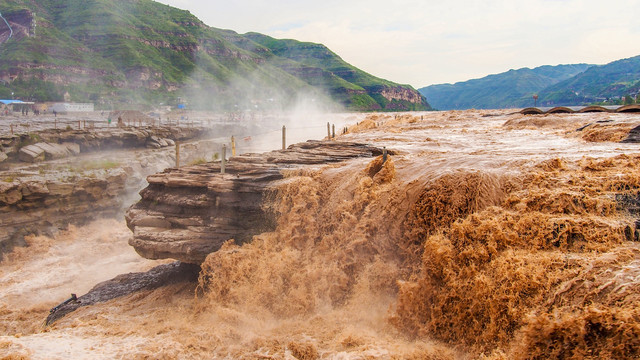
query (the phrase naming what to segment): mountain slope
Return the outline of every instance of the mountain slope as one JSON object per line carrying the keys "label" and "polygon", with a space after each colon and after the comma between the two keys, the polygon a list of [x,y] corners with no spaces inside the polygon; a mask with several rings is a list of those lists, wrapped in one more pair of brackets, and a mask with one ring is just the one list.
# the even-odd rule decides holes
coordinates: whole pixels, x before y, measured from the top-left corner
{"label": "mountain slope", "polygon": [[[286,40],[278,40],[257,34],[240,35],[232,31],[211,28],[188,12],[148,0],[0,0],[0,11],[14,28],[15,35],[0,45],[0,97],[6,97],[14,90],[17,97],[42,101],[59,100],[66,91],[73,101],[93,101],[105,107],[126,103],[175,103],[180,97],[194,107],[225,109],[276,106],[285,106],[296,101],[301,94],[317,99],[333,100],[352,110],[416,110],[429,109],[429,104],[415,89],[373,77],[347,64],[322,45]],[[8,29],[0,24],[0,40],[7,37]]]}
{"label": "mountain slope", "polygon": [[629,95],[637,95],[640,90],[640,56],[615,61],[605,65],[591,67],[582,73],[547,88],[540,92],[540,103],[544,105],[581,105],[604,101],[613,98],[620,98]]}
{"label": "mountain slope", "polygon": [[317,44],[300,42],[295,40],[279,40],[263,35],[255,33],[250,33],[246,36],[253,41],[269,49],[275,56],[275,62],[277,66],[289,73],[301,78],[313,85],[329,89],[333,97],[353,107],[360,108],[375,108],[380,106],[386,109],[397,110],[423,110],[421,104],[426,104],[426,99],[417,92],[406,92],[403,86],[376,77],[354,67],[343,60],[323,45]]}
{"label": "mountain slope", "polygon": [[572,77],[588,69],[592,65],[582,64],[573,65],[543,66],[532,69],[524,68],[487,76],[483,78],[450,84],[433,85],[419,89],[422,94],[426,96],[430,103],[436,108],[442,110],[478,108],[476,109],[507,108],[533,105],[532,95],[548,87],[561,81]]}

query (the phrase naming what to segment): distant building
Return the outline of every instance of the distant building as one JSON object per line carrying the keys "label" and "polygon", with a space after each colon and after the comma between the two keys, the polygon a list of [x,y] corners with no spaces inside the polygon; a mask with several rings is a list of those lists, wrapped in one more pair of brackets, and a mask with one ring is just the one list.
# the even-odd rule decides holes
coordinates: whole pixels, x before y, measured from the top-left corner
{"label": "distant building", "polygon": [[49,111],[51,112],[55,111],[59,113],[72,112],[90,112],[94,111],[94,103],[55,103],[49,107]]}

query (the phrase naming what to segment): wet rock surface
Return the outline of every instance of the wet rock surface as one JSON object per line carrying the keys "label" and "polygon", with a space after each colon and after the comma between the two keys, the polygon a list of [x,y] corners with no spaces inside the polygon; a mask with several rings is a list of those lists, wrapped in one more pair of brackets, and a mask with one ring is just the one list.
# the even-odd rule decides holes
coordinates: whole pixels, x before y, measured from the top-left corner
{"label": "wet rock surface", "polygon": [[120,196],[127,190],[130,185],[127,172],[123,169],[110,170],[99,178],[68,179],[50,180],[45,179],[25,181],[0,182],[0,233],[0,259],[4,252],[9,251],[15,246],[25,246],[24,236],[31,234],[39,234],[51,235],[60,228],[64,228],[70,223],[82,224],[100,217],[106,217],[115,216],[122,207],[122,200]]}
{"label": "wet rock surface", "polygon": [[640,143],[640,125],[631,130],[628,135],[627,138],[622,142],[633,143]]}
{"label": "wet rock surface", "polygon": [[323,141],[310,141],[290,146],[288,149],[260,154],[249,154],[233,157],[226,163],[226,174],[220,174],[220,162],[166,170],[162,173],[147,177],[149,186],[140,192],[142,199],[128,210],[126,216],[127,224],[134,234],[130,243],[141,256],[151,259],[171,258],[190,263],[201,264],[208,254],[217,250],[227,240],[234,239],[236,243],[245,243],[255,235],[275,228],[275,216],[269,209],[268,195],[275,185],[284,178],[283,172],[305,166],[338,162],[358,157],[370,157],[382,154],[382,149],[358,143]]}
{"label": "wet rock surface", "polygon": [[[185,141],[205,137],[210,134],[210,130],[202,127],[148,127],[131,127],[75,130],[50,130],[34,132],[25,134],[5,135],[0,138],[0,152],[7,161],[19,161],[31,163],[54,159],[58,159],[85,153],[113,150],[144,148],[152,148],[156,149],[175,145],[175,141]],[[4,161],[0,156],[0,162]]]}
{"label": "wet rock surface", "polygon": [[171,284],[190,282],[197,282],[200,267],[196,265],[176,262],[171,264],[160,265],[146,272],[124,274],[107,281],[98,284],[86,294],[78,297],[73,296],[68,300],[51,309],[45,323],[49,325],[81,307],[88,306],[114,299],[140,291],[156,289]]}
{"label": "wet rock surface", "polygon": [[[50,236],[71,224],[80,225],[101,218],[121,217],[123,212],[135,199],[135,194],[146,185],[145,177],[171,166],[175,166],[175,150],[172,146],[167,148],[130,151],[100,152],[27,165],[14,164],[7,170],[0,172],[0,245],[0,261],[3,254],[11,250],[16,246],[26,246],[24,237],[31,234]],[[184,162],[188,162],[207,154],[211,154],[220,147],[211,139],[184,144],[181,156]],[[65,143],[65,148],[72,152],[79,149],[77,143]]]}

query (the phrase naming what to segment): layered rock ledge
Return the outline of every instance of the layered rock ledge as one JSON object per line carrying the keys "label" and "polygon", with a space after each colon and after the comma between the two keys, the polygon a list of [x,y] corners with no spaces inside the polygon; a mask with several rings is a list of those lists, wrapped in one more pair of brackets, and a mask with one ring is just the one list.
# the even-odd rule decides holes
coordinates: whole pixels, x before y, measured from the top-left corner
{"label": "layered rock ledge", "polygon": [[114,127],[103,129],[63,130],[49,130],[4,136],[0,136],[0,164],[4,161],[18,161],[31,163],[74,156],[81,154],[111,150],[146,148],[156,149],[175,145],[173,141],[184,141],[207,137],[211,135],[211,131],[207,128],[197,127],[127,127],[121,128]]}
{"label": "layered rock ledge", "polygon": [[[114,217],[121,218],[125,209],[134,201],[136,193],[146,185],[145,179],[149,174],[153,174],[175,165],[175,148],[168,147],[163,149],[152,149],[137,151],[126,151],[99,153],[72,158],[25,165],[0,172],[0,262],[4,253],[10,252],[15,246],[28,246],[24,236],[33,234],[44,235],[53,235],[60,229],[67,228],[69,224],[79,225],[104,217]],[[209,156],[219,149],[219,144],[212,140],[202,140],[181,145],[181,161],[187,163],[200,160],[205,156]]]}
{"label": "layered rock ledge", "polygon": [[371,157],[380,155],[382,150],[372,146],[356,143],[325,141],[310,141],[290,146],[288,149],[260,154],[248,154],[230,158],[226,165],[226,173],[222,175],[220,162],[169,169],[147,178],[149,186],[140,192],[141,200],[130,208],[126,215],[127,225],[134,232],[130,243],[141,256],[151,259],[173,258],[188,263],[201,264],[207,255],[219,249],[226,240],[233,239],[238,243],[249,242],[254,235],[275,229],[275,215],[271,213],[268,195],[284,177],[283,171],[314,165],[338,162],[358,157]]}

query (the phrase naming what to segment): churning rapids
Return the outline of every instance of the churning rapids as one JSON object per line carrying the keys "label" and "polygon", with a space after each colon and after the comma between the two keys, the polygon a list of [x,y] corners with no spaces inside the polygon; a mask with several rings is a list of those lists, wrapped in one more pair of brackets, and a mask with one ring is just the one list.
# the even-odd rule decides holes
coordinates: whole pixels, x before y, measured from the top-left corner
{"label": "churning rapids", "polygon": [[126,243],[129,235],[123,221],[99,221],[61,233],[57,238],[31,237],[27,248],[17,249],[0,264],[0,357],[12,359],[175,359],[476,359],[631,359],[640,357],[640,248],[637,237],[640,214],[640,144],[620,142],[640,121],[635,114],[588,114],[525,116],[504,111],[467,111],[359,116],[360,121],[337,139],[383,146],[393,153],[383,165],[381,158],[362,158],[289,172],[276,193],[278,222],[274,231],[258,235],[249,243],[239,246],[230,241],[204,261],[198,282],[177,283],[80,308],[50,326],[42,326],[49,310],[74,292],[82,295],[96,283],[125,272],[145,271],[164,262],[140,259]]}

